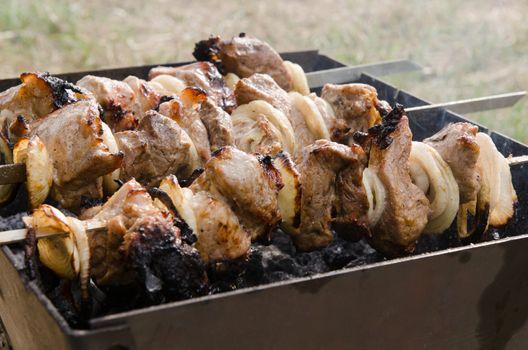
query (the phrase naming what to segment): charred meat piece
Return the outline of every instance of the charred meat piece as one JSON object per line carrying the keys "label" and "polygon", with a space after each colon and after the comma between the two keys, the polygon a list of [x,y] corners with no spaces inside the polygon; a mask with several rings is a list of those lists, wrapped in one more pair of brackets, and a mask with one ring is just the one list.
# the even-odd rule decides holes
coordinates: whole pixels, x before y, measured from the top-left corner
{"label": "charred meat piece", "polygon": [[208,132],[200,117],[198,110],[200,106],[187,101],[185,108],[180,101],[176,99],[171,100],[163,103],[159,106],[159,113],[177,122],[180,127],[189,135],[195,146],[202,163],[204,163],[210,158],[211,148],[209,140]]}
{"label": "charred meat piece", "polygon": [[205,171],[190,188],[194,191],[205,190],[223,198],[232,208],[245,230],[250,233],[252,239],[269,236],[271,232],[280,222],[281,218],[278,203],[278,192],[282,188],[282,184],[279,172],[272,164],[270,157],[258,157],[251,155],[232,147],[225,147],[214,153],[205,166]]}
{"label": "charred meat piece", "polygon": [[109,78],[87,75],[78,81],[77,85],[89,91],[104,110],[104,117],[106,122],[114,132],[136,129],[139,117],[135,111],[136,97],[133,89],[126,82],[109,79]]}
{"label": "charred meat piece", "polygon": [[121,177],[124,181],[134,178],[144,185],[151,187],[158,185],[163,178],[172,173],[183,179],[187,179],[195,169],[199,168],[201,163],[193,142],[187,133],[173,120],[154,111],[148,111],[136,130],[119,132],[114,135],[120,150],[124,153],[125,157],[121,171]]}
{"label": "charred meat piece", "polygon": [[423,141],[425,143],[436,149],[444,161],[449,165],[458,184],[460,193],[460,202],[465,203],[475,201],[480,187],[479,182],[479,176],[477,168],[477,161],[479,157],[480,149],[476,139],[478,127],[468,123],[461,122],[448,125],[439,132]]}
{"label": "charred meat piece", "polygon": [[[297,234],[293,237],[298,248],[302,250],[312,250],[325,246],[331,242],[333,238],[331,227],[333,222],[332,209],[336,203],[337,228],[345,230],[358,224],[363,226],[368,208],[365,192],[361,190],[356,193],[354,191],[361,188],[361,174],[365,161],[365,156],[360,147],[353,149],[345,145],[338,144],[327,140],[318,140],[313,144],[304,148],[302,159],[298,165],[302,187],[300,226]],[[339,190],[344,193],[336,193],[336,185]],[[346,199],[352,201],[345,204]]]}
{"label": "charred meat piece", "polygon": [[369,169],[378,176],[386,191],[385,208],[378,222],[372,229],[371,244],[380,252],[387,256],[399,256],[410,253],[414,250],[417,241],[426,224],[429,211],[429,202],[423,192],[412,182],[409,171],[409,159],[412,143],[412,134],[410,130],[408,120],[402,106],[398,105],[383,119],[382,123],[368,130],[371,141],[369,159]]}
{"label": "charred meat piece", "polygon": [[237,82],[234,93],[235,95],[237,104],[240,105],[247,104],[256,100],[262,100],[267,102],[277,109],[284,113],[288,118],[291,110],[291,106],[288,93],[279,86],[269,75],[263,74],[254,74],[246,78],[241,79]]}
{"label": "charred meat piece", "polygon": [[133,179],[123,185],[103,206],[91,212],[92,217],[88,220],[106,222],[106,229],[93,233],[90,238],[91,260],[91,273],[97,284],[109,286],[136,284],[140,283],[149,294],[156,294],[156,300],[173,300],[194,297],[206,293],[207,281],[204,268],[197,251],[180,240],[180,231],[173,223],[171,216],[157,208],[146,190]]}
{"label": "charred meat piece", "polygon": [[352,132],[360,131],[364,132],[369,128],[381,122],[381,115],[377,108],[379,104],[377,97],[377,90],[371,86],[363,84],[346,84],[342,85],[326,84],[325,85],[320,96],[331,105],[337,118],[344,120]]}
{"label": "charred meat piece", "polygon": [[33,121],[43,117],[55,110],[79,100],[88,98],[88,93],[79,87],[73,84],[52,76],[48,73],[24,73],[19,77],[22,83],[5,91],[0,94],[0,131],[14,143],[20,137],[25,135],[29,124]]}
{"label": "charred meat piece", "polygon": [[187,65],[174,67],[165,67],[163,66],[152,68],[149,73],[149,80],[161,75],[169,75],[177,78],[184,82],[187,87],[192,87],[199,88],[205,91],[215,102],[219,106],[223,109],[229,112],[235,107],[235,101],[231,90],[226,86],[222,77],[215,66],[208,62],[198,62]]}
{"label": "charred meat piece", "polygon": [[119,153],[115,154],[111,153],[102,138],[102,123],[98,106],[93,100],[82,100],[68,105],[34,122],[31,127],[31,135],[37,135],[46,147],[53,167],[53,182],[52,195],[63,207],[75,209],[80,205],[80,197],[84,195],[94,199],[102,197],[100,177],[113,171],[121,166],[123,155]]}
{"label": "charred meat piece", "polygon": [[256,73],[269,74],[285,91],[290,91],[293,86],[292,80],[282,59],[278,53],[267,43],[242,33],[238,36],[234,37],[230,40],[221,40],[218,36],[196,43],[193,54],[196,59],[200,61],[208,61],[217,65],[223,74],[228,73],[233,73],[242,78],[248,77]]}

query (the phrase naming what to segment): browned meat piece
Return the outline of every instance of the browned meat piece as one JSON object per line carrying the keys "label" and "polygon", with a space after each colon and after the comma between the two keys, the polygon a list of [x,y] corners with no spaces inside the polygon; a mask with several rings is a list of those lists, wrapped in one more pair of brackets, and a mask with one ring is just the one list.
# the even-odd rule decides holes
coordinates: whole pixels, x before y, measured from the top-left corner
{"label": "browned meat piece", "polygon": [[234,138],[232,132],[232,123],[229,114],[215,104],[213,100],[208,96],[200,105],[198,112],[202,121],[208,132],[211,151],[215,151],[224,146],[229,146],[234,145]]}
{"label": "browned meat piece", "polygon": [[[326,140],[318,140],[313,144],[306,147],[303,151],[303,156],[298,166],[301,177],[302,190],[299,234],[293,237],[297,246],[300,250],[313,250],[324,246],[331,242],[333,237],[331,228],[332,222],[332,209],[336,202],[338,228],[343,229],[358,225],[363,225],[368,207],[365,207],[366,197],[364,189],[355,194],[353,190],[362,188],[360,172],[364,166],[365,156],[359,146],[353,150],[349,147]],[[338,189],[343,192],[336,196],[336,179]],[[350,203],[343,202],[350,199]]]}
{"label": "browned meat piece", "polygon": [[248,77],[256,73],[261,73],[270,75],[284,90],[289,91],[292,89],[292,80],[282,59],[278,53],[267,43],[242,33],[240,35],[229,40],[222,40],[218,37],[212,38],[198,42],[195,46],[193,54],[196,59],[200,61],[209,61],[216,64],[220,67],[223,73],[233,73],[242,78]]}
{"label": "browned meat piece", "polygon": [[235,92],[236,101],[238,105],[248,104],[250,102],[256,100],[262,100],[267,102],[285,114],[289,118],[291,107],[287,92],[280,87],[269,75],[261,74],[254,74],[249,77],[239,80],[236,85]]}
{"label": "browned meat piece", "polygon": [[199,88],[205,91],[215,102],[220,107],[229,112],[235,107],[235,101],[231,90],[226,86],[222,77],[215,66],[208,62],[198,62],[187,65],[174,67],[164,67],[162,66],[151,69],[149,73],[149,81],[159,75],[168,75],[173,76],[181,80],[189,87]]}
{"label": "browned meat piece", "polygon": [[202,122],[198,110],[199,106],[187,105],[185,109],[179,100],[173,99],[164,103],[159,106],[159,113],[177,122],[180,127],[187,133],[193,142],[199,155],[203,164],[210,158],[211,148],[209,142],[209,138],[207,130]]}
{"label": "browned meat piece", "polygon": [[96,100],[102,107],[104,111],[104,116],[106,122],[114,132],[126,130],[131,130],[135,129],[138,123],[138,117],[135,111],[136,96],[133,90],[126,82],[114,80],[107,78],[88,75],[77,82],[77,85],[89,91],[94,96]]}
{"label": "browned meat piece", "polygon": [[426,224],[429,211],[429,202],[423,192],[416,186],[412,182],[409,171],[409,157],[412,144],[412,134],[410,130],[408,120],[402,106],[398,105],[383,120],[382,124],[370,129],[369,136],[373,137],[370,148],[369,163],[369,169],[376,173],[384,187],[386,192],[385,208],[378,223],[372,229],[372,236],[371,243],[377,250],[388,256],[398,256],[410,253],[414,250],[417,241]]}
{"label": "browned meat piece", "polygon": [[460,193],[460,203],[467,203],[476,200],[477,193],[480,187],[479,178],[479,174],[476,166],[480,150],[475,138],[478,131],[478,127],[468,123],[461,122],[448,125],[439,132],[423,141],[425,143],[436,149],[442,158],[449,166],[458,184]]}
{"label": "browned meat piece", "polygon": [[80,195],[85,195],[92,198],[102,198],[100,177],[113,171],[121,166],[123,154],[112,154],[102,139],[102,125],[97,104],[92,100],[83,100],[66,106],[33,123],[31,134],[38,135],[46,147],[53,165],[53,188],[52,195],[65,207],[74,209],[80,205]]}
{"label": "browned meat piece", "polygon": [[90,235],[91,267],[91,274],[98,285],[125,285],[140,282],[148,293],[155,294],[171,300],[198,296],[207,293],[207,280],[202,262],[197,251],[181,241],[179,229],[173,225],[171,216],[157,208],[144,188],[132,179],[123,185],[99,210],[90,220],[106,223],[106,230],[97,231]]}
{"label": "browned meat piece", "polygon": [[138,78],[134,76],[129,76],[123,80],[126,83],[130,86],[134,93],[135,99],[134,106],[133,110],[137,118],[141,119],[147,111],[157,108],[159,104],[161,99],[161,95],[154,91],[146,81]]}
{"label": "browned meat piece", "polygon": [[79,100],[88,98],[88,93],[79,87],[58,78],[52,76],[47,73],[23,73],[20,77],[22,83],[5,91],[0,94],[0,131],[13,142],[27,133],[28,125],[35,120],[43,117],[55,110]]}
{"label": "browned meat piece", "polygon": [[196,243],[196,247],[200,253],[204,262],[218,261],[238,258],[247,255],[251,242],[250,236],[241,226],[238,218],[228,204],[220,198],[216,198],[210,193],[201,190],[192,197],[192,208],[196,216],[197,234],[198,239]]}
{"label": "browned meat piece", "polygon": [[348,166],[343,170],[339,172],[336,178],[336,199],[334,206],[336,213],[333,226],[336,232],[345,238],[355,240],[359,239],[369,233],[368,226],[369,224],[367,215],[369,206],[363,182],[363,171],[367,165],[367,158],[363,149],[358,145],[352,145],[348,154]]}
{"label": "browned meat piece", "polygon": [[337,118],[345,121],[352,132],[359,131],[367,131],[367,129],[381,122],[381,117],[379,111],[377,110],[378,102],[376,89],[371,86],[363,84],[347,84],[341,85],[325,84],[322,91],[321,97],[327,101],[332,107],[335,112]]}
{"label": "browned meat piece", "polygon": [[136,130],[119,132],[114,134],[120,150],[125,154],[123,166],[121,170],[121,178],[127,180],[134,178],[146,186],[157,186],[163,177],[173,173],[182,179],[187,179],[201,164],[193,142],[185,131],[173,120],[154,111],[148,111]]}
{"label": "browned meat piece", "polygon": [[205,167],[205,171],[190,188],[195,192],[204,190],[220,196],[231,206],[245,230],[250,234],[252,239],[269,236],[271,232],[280,222],[281,218],[278,205],[278,193],[282,186],[280,175],[273,166],[269,157],[258,158],[232,147],[225,147],[214,153]]}

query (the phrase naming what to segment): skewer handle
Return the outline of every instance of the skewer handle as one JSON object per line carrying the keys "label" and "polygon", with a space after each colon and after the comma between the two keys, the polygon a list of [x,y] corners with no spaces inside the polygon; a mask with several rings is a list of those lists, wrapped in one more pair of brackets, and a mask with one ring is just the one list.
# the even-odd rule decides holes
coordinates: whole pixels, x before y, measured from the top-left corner
{"label": "skewer handle", "polygon": [[[24,241],[26,237],[28,230],[26,229],[16,229],[12,230],[0,232],[0,246],[2,245],[16,243]],[[87,233],[102,229],[106,227],[106,225],[104,222],[96,221],[86,221],[85,225]],[[65,236],[69,234],[64,232],[55,232],[53,233],[40,233],[37,237],[37,239],[45,238],[64,235]]]}

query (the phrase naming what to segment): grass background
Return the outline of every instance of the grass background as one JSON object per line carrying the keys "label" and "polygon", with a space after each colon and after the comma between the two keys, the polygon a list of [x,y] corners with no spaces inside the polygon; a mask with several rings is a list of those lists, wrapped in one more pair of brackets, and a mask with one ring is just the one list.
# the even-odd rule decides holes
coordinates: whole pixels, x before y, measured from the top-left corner
{"label": "grass background", "polygon": [[[170,62],[190,59],[193,43],[214,33],[228,37],[243,31],[268,41],[279,51],[318,48],[324,53],[349,64],[367,63],[398,58],[411,58],[428,68],[425,75],[405,74],[383,78],[399,87],[434,102],[528,89],[528,0],[469,0],[465,1],[371,0],[346,1],[342,0],[294,1],[221,1],[217,0],[187,1],[156,0],[144,1],[100,0],[75,3],[59,0],[0,0],[0,78],[10,78],[29,70],[45,70],[56,73],[97,68]],[[528,116],[528,98],[513,108],[471,115],[473,119],[524,142],[528,142],[528,130],[524,121]]]}

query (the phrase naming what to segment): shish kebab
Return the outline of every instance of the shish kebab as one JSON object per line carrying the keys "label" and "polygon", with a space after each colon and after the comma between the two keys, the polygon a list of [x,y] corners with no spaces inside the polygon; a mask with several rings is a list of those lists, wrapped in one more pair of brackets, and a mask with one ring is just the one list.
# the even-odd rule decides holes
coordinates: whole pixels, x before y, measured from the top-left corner
{"label": "shish kebab", "polygon": [[[211,263],[225,259],[241,258],[248,253],[252,235],[267,234],[280,220],[281,214],[299,210],[300,223],[297,228],[289,215],[282,224],[283,228],[303,243],[325,241],[331,224],[330,209],[324,206],[339,207],[344,194],[362,194],[359,183],[356,191],[339,193],[332,183],[332,178],[336,178],[335,187],[347,179],[343,174],[362,170],[358,158],[352,159],[351,166],[333,174],[327,163],[330,157],[343,156],[354,157],[346,146],[320,139],[315,144],[305,148],[303,160],[299,166],[301,173],[296,173],[290,159],[281,154],[270,162],[228,146],[221,149],[207,162],[205,172],[188,188],[181,188],[173,175],[161,181],[160,189],[170,201],[153,200],[134,179],[125,184],[102,206],[91,209],[79,219],[65,216],[51,206],[43,205],[25,220],[30,232],[29,237],[37,238],[42,234],[67,231],[69,238],[42,238],[38,243],[41,262],[63,277],[72,279],[80,273],[84,291],[87,285],[88,267],[99,285],[127,284],[131,277],[123,258],[137,253],[136,249],[152,240],[155,233],[162,235],[158,239],[174,234],[180,240],[181,233],[171,226],[171,216],[181,218],[197,235],[195,246],[204,262]],[[407,119],[399,107],[385,118],[381,128],[371,128],[362,142],[370,152],[367,171],[373,171],[369,178],[362,180],[365,191],[378,200],[375,206],[371,207],[372,199],[364,206],[349,202],[344,204],[361,211],[345,224],[356,226],[358,217],[365,216],[370,227],[370,239],[374,246],[388,255],[398,254],[394,246],[401,252],[401,243],[411,247],[429,223],[429,198],[411,181],[418,178],[410,168],[412,164],[411,137]],[[484,175],[479,193],[485,195],[489,184],[496,188]],[[260,202],[254,202],[246,195],[262,189]],[[468,123],[453,124],[456,129],[463,128],[470,133],[476,131]],[[453,130],[444,129],[430,139],[431,144],[447,133],[452,134]],[[457,147],[463,151],[466,145],[442,141],[440,146]],[[182,259],[189,259],[199,273],[192,253],[177,255]],[[365,185],[374,177],[373,186],[384,195],[370,191]],[[308,179],[317,189],[305,182],[303,188],[295,185],[294,181]],[[305,192],[318,203],[306,207]],[[86,227],[98,228],[89,236],[90,249],[87,242]],[[458,198],[457,183],[451,179],[455,192],[447,193]],[[440,171],[449,172],[450,168],[437,159],[437,165],[444,166]],[[201,287],[199,274],[193,276],[192,281]],[[401,237],[385,237],[392,232],[398,233]],[[433,198],[431,204],[439,205],[440,200]],[[296,191],[302,191],[300,204]],[[401,204],[413,197],[408,206]],[[181,242],[175,245],[191,249]],[[362,148],[354,150],[361,156]],[[381,196],[386,196],[384,203],[379,200]],[[401,218],[412,222],[397,222]],[[477,196],[477,205],[483,201]],[[378,188],[376,181],[384,183]],[[404,187],[404,192],[394,190]],[[483,154],[490,150],[483,147]],[[323,174],[318,179],[314,174]],[[311,220],[306,221],[306,213]],[[474,139],[471,146],[474,151]]]}
{"label": "shish kebab", "polygon": [[[2,110],[4,125],[13,119],[9,126],[4,126],[4,132],[12,143],[24,135],[30,133],[26,119],[31,119],[18,112],[15,104],[23,102],[16,99],[28,99],[27,95],[34,94],[42,97],[37,98],[44,106],[39,107],[49,112],[50,107],[44,105],[52,103],[46,99],[46,95],[56,94],[62,97],[66,96],[66,101],[52,101],[60,106],[70,103],[76,98],[87,100],[74,106],[66,106],[51,114],[55,118],[45,118],[37,123],[33,134],[38,134],[41,130],[49,138],[56,137],[49,141],[61,146],[74,140],[80,150],[89,149],[103,128],[107,130],[103,134],[103,142],[101,147],[107,146],[112,148],[114,156],[108,155],[101,149],[93,153],[91,157],[100,157],[101,161],[91,171],[87,176],[86,169],[92,165],[88,161],[83,164],[75,164],[82,168],[72,174],[67,174],[72,167],[63,168],[55,178],[65,177],[54,182],[54,197],[65,207],[79,206],[78,199],[81,195],[92,197],[101,193],[100,184],[94,183],[93,179],[98,179],[112,168],[119,166],[120,158],[117,154],[118,148],[109,128],[96,116],[101,112],[96,110],[96,105],[89,102],[89,92],[81,93],[81,89],[75,86],[51,77],[41,76],[34,74],[24,74],[21,78],[24,83],[18,90],[11,89],[4,93]],[[162,96],[152,91],[149,84],[158,85],[158,89],[162,89],[164,94],[177,94],[185,85],[177,78],[167,75],[155,76],[171,91],[167,91],[159,82],[148,83],[134,77],[127,78],[125,83],[104,78],[86,77],[80,81],[96,95],[97,99],[105,109],[104,116],[110,121],[112,129],[116,130],[126,129],[119,134],[127,145],[137,140],[132,139],[135,135],[127,130],[137,123],[135,115],[142,114],[159,104]],[[182,99],[184,103],[184,108],[176,103],[169,103],[163,114],[176,120],[178,124],[170,123],[174,133],[181,134],[181,142],[172,145],[175,149],[189,147],[184,159],[177,159],[178,163],[191,163],[191,165],[180,169],[169,169],[181,177],[189,176],[189,171],[196,167],[199,149],[203,160],[210,151],[206,141],[201,143],[201,148],[192,147],[192,141],[196,141],[196,137],[202,136],[207,133],[211,136],[210,144],[212,151],[221,145],[230,143],[229,135],[226,131],[229,127],[229,121],[225,113],[204,95],[199,96],[190,90],[182,95],[189,96]],[[184,76],[187,81],[213,91],[213,95],[219,96],[223,87],[213,87],[216,77],[207,81],[202,64],[176,68],[170,68],[160,67],[161,71],[171,70],[173,74]],[[1,177],[0,183],[12,183],[22,181],[27,173],[23,157],[17,156],[16,162],[22,161],[19,165],[3,166],[0,170]],[[71,114],[76,114],[79,123],[90,123],[91,134],[81,139],[63,140],[60,132],[46,133],[46,129],[66,127],[64,133],[68,135],[77,135],[80,126],[72,122],[64,124],[64,119],[72,119]],[[183,110],[194,109],[194,100],[202,98],[199,115],[204,124],[199,131],[196,125],[201,123],[195,123],[192,119],[197,117],[181,115]],[[109,195],[116,186],[113,181],[117,176],[118,170],[111,175],[103,176],[105,185],[108,189]],[[9,163],[13,161],[5,138],[1,138],[0,144],[5,160]],[[125,168],[130,168],[131,175],[137,177],[139,172],[132,160],[125,161]],[[6,200],[12,192],[13,186],[2,186],[0,190],[2,199]],[[356,91],[349,91],[342,89],[344,94],[359,94],[361,98],[370,98],[357,84]],[[33,202],[32,207],[36,207],[46,196],[46,190],[41,194],[36,194],[37,199],[29,199]],[[152,169],[144,171],[144,177],[151,181],[159,181],[164,174],[160,174],[157,179],[152,179]],[[80,176],[85,181],[93,181],[89,186],[85,186],[80,192],[77,180]],[[147,129],[152,129],[153,119],[160,119],[149,116],[143,126]],[[15,152],[19,154],[24,152],[29,141],[25,140]],[[61,157],[65,158],[65,155],[55,154],[54,158]],[[36,147],[33,142],[28,144],[32,149]],[[55,88],[50,94],[48,85]],[[134,99],[135,91],[140,98]],[[46,156],[41,144],[40,151]],[[308,124],[313,129],[314,121]],[[120,121],[113,121],[117,115]],[[226,101],[225,97],[220,97],[221,101]],[[326,134],[318,137],[328,138]],[[10,106],[14,101],[15,109]],[[73,151],[70,146],[66,150]],[[154,72],[150,74],[158,74],[161,72]],[[48,179],[50,175],[49,169],[47,175]],[[296,95],[297,101],[300,96]],[[325,102],[319,100],[320,104]],[[18,117],[13,118],[16,113]],[[39,186],[45,188],[50,186]],[[232,101],[227,104],[232,105]],[[95,118],[95,122],[90,121]]]}

